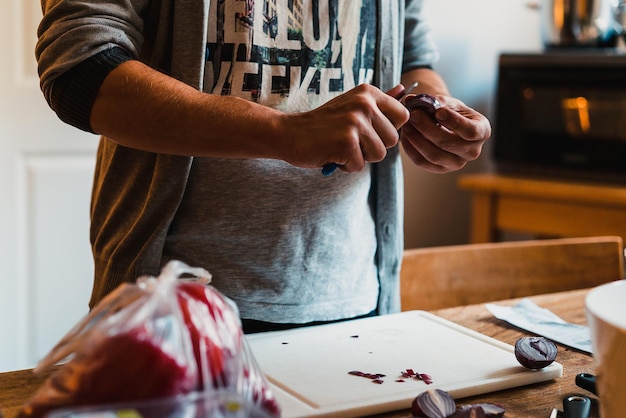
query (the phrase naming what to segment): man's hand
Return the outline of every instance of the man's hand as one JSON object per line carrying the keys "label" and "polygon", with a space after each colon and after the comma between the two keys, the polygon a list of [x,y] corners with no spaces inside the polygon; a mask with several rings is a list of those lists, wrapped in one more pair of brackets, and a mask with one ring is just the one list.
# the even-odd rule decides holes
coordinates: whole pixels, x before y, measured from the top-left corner
{"label": "man's hand", "polygon": [[339,164],[344,171],[353,172],[362,170],[367,162],[378,162],[386,156],[387,149],[397,145],[399,138],[398,131],[409,119],[409,112],[396,98],[404,90],[399,86],[386,93],[370,85],[364,84],[356,87],[312,111],[301,113],[283,115],[284,133],[294,141],[287,148],[292,153],[283,159],[292,164],[303,167],[321,167],[329,163]]}
{"label": "man's hand", "polygon": [[480,156],[483,145],[491,137],[491,126],[489,120],[484,116],[455,98],[437,95],[436,97],[442,105],[435,114],[438,123],[434,122],[421,110],[411,112],[410,120],[402,128],[400,137],[407,156],[418,166],[431,173],[446,173],[460,169]]}

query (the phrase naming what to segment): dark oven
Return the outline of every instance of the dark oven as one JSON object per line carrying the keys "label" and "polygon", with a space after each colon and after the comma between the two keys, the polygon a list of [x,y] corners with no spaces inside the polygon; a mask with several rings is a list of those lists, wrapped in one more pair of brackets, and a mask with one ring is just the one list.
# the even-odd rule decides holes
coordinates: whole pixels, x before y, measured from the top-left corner
{"label": "dark oven", "polygon": [[626,55],[614,49],[565,49],[533,54],[501,54],[499,64],[494,129],[493,159],[498,170],[504,172],[560,176],[626,182]]}

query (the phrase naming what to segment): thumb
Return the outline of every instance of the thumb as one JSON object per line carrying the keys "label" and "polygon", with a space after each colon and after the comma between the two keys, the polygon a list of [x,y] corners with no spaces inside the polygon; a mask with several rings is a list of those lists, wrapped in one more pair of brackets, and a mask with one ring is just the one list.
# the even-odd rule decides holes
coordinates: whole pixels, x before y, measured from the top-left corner
{"label": "thumb", "polygon": [[398,84],[386,92],[386,93],[394,98],[399,100],[403,96],[406,89],[404,85],[400,84]]}

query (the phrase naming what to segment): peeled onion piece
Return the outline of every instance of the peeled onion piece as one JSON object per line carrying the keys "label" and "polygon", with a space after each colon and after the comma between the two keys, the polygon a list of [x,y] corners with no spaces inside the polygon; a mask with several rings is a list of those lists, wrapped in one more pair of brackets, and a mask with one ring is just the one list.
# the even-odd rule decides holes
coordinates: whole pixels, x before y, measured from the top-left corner
{"label": "peeled onion piece", "polygon": [[437,122],[435,115],[436,110],[440,108],[441,106],[440,102],[434,97],[430,95],[426,94],[418,94],[418,95],[407,98],[405,105],[410,112],[416,109],[420,109],[424,111],[434,122]]}
{"label": "peeled onion piece", "polygon": [[456,409],[456,403],[449,393],[440,389],[431,389],[419,394],[414,400],[412,404],[412,413],[414,417],[425,418],[446,418],[454,414]]}
{"label": "peeled onion piece", "polygon": [[515,355],[518,361],[521,365],[530,369],[541,369],[551,364],[556,358],[558,349],[555,343],[544,337],[524,337],[517,340],[515,344]]}

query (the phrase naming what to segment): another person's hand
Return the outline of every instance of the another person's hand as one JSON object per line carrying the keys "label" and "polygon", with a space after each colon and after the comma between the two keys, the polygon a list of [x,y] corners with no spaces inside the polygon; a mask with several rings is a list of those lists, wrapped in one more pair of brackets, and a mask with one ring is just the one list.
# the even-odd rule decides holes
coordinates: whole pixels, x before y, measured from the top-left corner
{"label": "another person's hand", "polygon": [[302,167],[321,167],[329,163],[338,163],[343,171],[353,172],[362,170],[367,162],[378,162],[386,156],[387,149],[396,146],[399,140],[398,130],[409,120],[409,111],[394,97],[401,93],[402,85],[386,93],[370,85],[364,84],[358,86],[326,103],[318,108],[308,112],[287,115],[283,118],[285,133],[293,138],[292,146],[288,147],[291,151],[284,159],[291,164]]}
{"label": "another person's hand", "polygon": [[482,114],[467,106],[459,100],[448,96],[436,96],[442,106],[435,112],[438,124],[432,120],[421,109],[411,112],[410,120],[402,128],[400,138],[407,156],[418,166],[431,173],[445,173],[461,169],[470,161],[476,160],[480,156],[484,143],[491,137],[491,126],[489,120]]}

